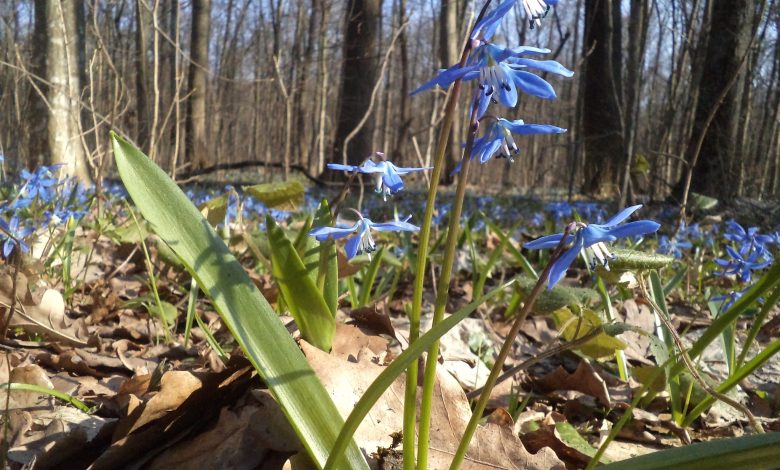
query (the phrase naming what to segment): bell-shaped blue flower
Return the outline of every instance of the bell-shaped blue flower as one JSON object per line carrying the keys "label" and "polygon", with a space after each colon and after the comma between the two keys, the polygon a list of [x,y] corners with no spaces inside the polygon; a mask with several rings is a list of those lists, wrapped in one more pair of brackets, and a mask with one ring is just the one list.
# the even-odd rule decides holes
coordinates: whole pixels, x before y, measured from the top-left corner
{"label": "bell-shaped blue flower", "polygon": [[731,259],[725,259],[719,258],[714,261],[725,270],[713,273],[717,275],[735,275],[743,282],[750,282],[752,277],[752,271],[758,270],[768,267],[772,262],[772,258],[767,256],[767,251],[764,247],[759,246],[752,250],[748,256],[730,246],[726,246],[725,248]]}
{"label": "bell-shaped blue flower", "polygon": [[571,77],[574,73],[557,62],[549,60],[534,60],[520,56],[528,54],[539,54],[550,53],[549,49],[531,47],[505,48],[492,44],[484,44],[475,49],[466,66],[462,67],[457,64],[441,71],[435,77],[412,92],[413,95],[437,86],[445,88],[460,78],[465,81],[478,79],[480,90],[476,98],[479,106],[478,117],[482,117],[491,102],[511,108],[517,105],[519,91],[534,96],[551,100],[557,96],[551,84],[540,77],[527,71],[531,69]]}
{"label": "bell-shaped blue flower", "polygon": [[347,258],[350,259],[359,254],[364,253],[372,254],[376,249],[376,245],[371,235],[371,229],[382,232],[393,231],[400,231],[415,232],[419,231],[419,227],[404,221],[393,221],[382,223],[375,223],[369,219],[362,217],[358,212],[359,218],[352,226],[344,228],[338,227],[321,227],[311,230],[308,234],[315,237],[319,241],[324,241],[330,238],[335,239],[350,237],[347,241],[345,247]]}
{"label": "bell-shaped blue flower", "polygon": [[359,166],[330,163],[326,166],[332,170],[352,172],[357,172],[365,174],[373,174],[376,178],[376,192],[383,194],[383,198],[386,200],[388,196],[393,195],[402,190],[404,186],[401,176],[411,173],[425,171],[432,169],[431,167],[415,168],[399,167],[388,161],[383,161],[376,163],[369,159]]}
{"label": "bell-shaped blue flower", "polygon": [[[616,257],[608,249],[606,242],[612,242],[620,238],[642,235],[655,232],[661,227],[657,222],[646,220],[635,221],[619,225],[642,206],[638,205],[624,209],[603,224],[585,224],[580,222],[569,224],[574,231],[567,234],[565,242],[569,247],[560,257],[555,260],[548,278],[548,290],[559,282],[580,252],[585,252],[586,258],[591,259],[591,265],[600,264],[609,269],[608,262]],[[557,247],[565,233],[561,233],[542,237],[523,245],[528,249],[551,249]]]}
{"label": "bell-shaped blue flower", "polygon": [[26,227],[22,226],[18,217],[14,215],[8,223],[0,219],[0,238],[4,239],[3,248],[3,255],[6,259],[10,255],[14,248],[17,247],[24,253],[29,252],[29,248],[24,240],[33,233],[34,229],[31,227]]}

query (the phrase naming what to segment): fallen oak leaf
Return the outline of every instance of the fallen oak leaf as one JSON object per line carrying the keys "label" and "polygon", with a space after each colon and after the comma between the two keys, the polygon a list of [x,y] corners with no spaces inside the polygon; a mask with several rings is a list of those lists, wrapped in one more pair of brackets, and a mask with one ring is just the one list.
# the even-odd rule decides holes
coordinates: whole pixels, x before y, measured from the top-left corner
{"label": "fallen oak leaf", "polygon": [[575,390],[597,398],[604,406],[611,407],[611,401],[608,389],[604,379],[593,368],[588,360],[582,359],[573,373],[569,373],[567,370],[560,366],[552,372],[536,380],[534,383],[545,391],[564,390]]}

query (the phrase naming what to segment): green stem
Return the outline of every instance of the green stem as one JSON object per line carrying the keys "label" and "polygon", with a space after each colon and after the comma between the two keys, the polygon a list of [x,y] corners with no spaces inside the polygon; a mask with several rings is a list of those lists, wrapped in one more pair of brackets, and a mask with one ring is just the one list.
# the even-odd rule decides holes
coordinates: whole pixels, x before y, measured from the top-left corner
{"label": "green stem", "polygon": [[515,320],[511,329],[506,338],[498,355],[478,401],[461,440],[450,467],[451,470],[456,470],[461,467],[472,438],[488,402],[493,388],[502,371],[503,365],[514,345],[514,341],[548,278],[553,265],[563,251],[570,230],[568,226],[564,231],[560,242],[552,254],[548,263],[526,300],[521,311]]}
{"label": "green stem", "polygon": [[[425,274],[428,253],[433,215],[437,191],[444,165],[444,159],[448,146],[449,136],[456,113],[456,108],[460,94],[461,86],[461,80],[457,80],[452,86],[449,93],[449,97],[437,145],[424,216],[419,234],[419,241],[416,265],[412,307],[409,317],[410,324],[409,343],[414,342],[420,335],[420,323]],[[414,450],[418,368],[418,362],[414,361],[407,370],[404,405],[403,432],[404,466],[405,470],[413,470],[415,461]],[[460,66],[465,66],[471,49],[471,44],[469,40],[461,56]]]}
{"label": "green stem", "polygon": [[[476,130],[476,125],[473,129],[469,136],[462,160],[462,167],[458,175],[457,189],[451,212],[446,241],[444,257],[441,268],[432,322],[433,327],[442,321],[446,306],[460,227],[462,209],[466,190],[471,151]],[[437,362],[440,341],[435,341],[428,350],[425,366],[422,397],[421,401],[418,446],[418,470],[427,470],[431,414]],[[472,113],[473,121],[476,121],[476,106]]]}

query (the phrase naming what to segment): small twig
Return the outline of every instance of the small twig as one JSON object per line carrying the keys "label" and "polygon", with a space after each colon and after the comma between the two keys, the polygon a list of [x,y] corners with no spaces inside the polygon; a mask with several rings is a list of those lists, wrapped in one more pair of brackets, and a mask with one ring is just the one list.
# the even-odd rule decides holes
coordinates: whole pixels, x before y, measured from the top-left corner
{"label": "small twig", "polygon": [[652,298],[647,291],[646,284],[644,279],[640,274],[639,279],[640,290],[645,299],[655,311],[657,316],[662,322],[671,336],[679,352],[684,364],[696,382],[710,395],[715,399],[723,402],[727,404],[745,415],[750,423],[758,433],[765,433],[762,426],[746,406],[726,395],[718,392],[711,387],[701,376],[692,361],[680,337],[672,324]]}

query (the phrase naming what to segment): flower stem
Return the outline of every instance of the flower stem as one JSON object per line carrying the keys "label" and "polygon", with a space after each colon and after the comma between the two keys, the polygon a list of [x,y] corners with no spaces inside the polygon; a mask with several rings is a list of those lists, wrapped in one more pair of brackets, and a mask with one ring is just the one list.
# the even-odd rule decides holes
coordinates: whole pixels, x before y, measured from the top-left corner
{"label": "flower stem", "polygon": [[[471,115],[471,126],[461,162],[462,166],[458,176],[456,193],[451,210],[444,255],[438,285],[432,322],[432,326],[437,325],[443,318],[444,312],[448,298],[449,288],[461,221],[461,216],[468,178],[470,156],[478,126],[477,120],[478,104],[475,99]],[[427,470],[432,404],[435,381],[437,361],[439,350],[439,341],[435,341],[428,350],[425,368],[420,413],[420,421],[418,443],[418,470]]]}
{"label": "flower stem", "polygon": [[[449,100],[444,112],[444,118],[437,144],[433,168],[430,178],[430,183],[425,211],[420,232],[411,311],[409,317],[410,324],[409,343],[414,342],[420,335],[420,323],[425,274],[433,215],[438,187],[444,166],[444,159],[448,146],[450,132],[455,116],[461,88],[461,80],[457,80],[452,86],[448,94]],[[415,432],[416,410],[418,367],[418,361],[414,361],[407,370],[404,405],[403,434],[404,470],[413,470],[415,466]],[[471,41],[467,41],[460,60],[461,67],[466,65],[471,49]]]}
{"label": "flower stem", "polygon": [[515,338],[532,308],[544,285],[548,280],[549,274],[555,261],[563,251],[566,243],[569,228],[567,227],[564,232],[560,242],[552,254],[549,262],[532,290],[526,299],[521,311],[515,320],[512,327],[505,340],[492,368],[488,378],[461,440],[449,469],[459,469],[464,459],[470,443],[498,378],[502,371],[503,365],[513,347]]}

